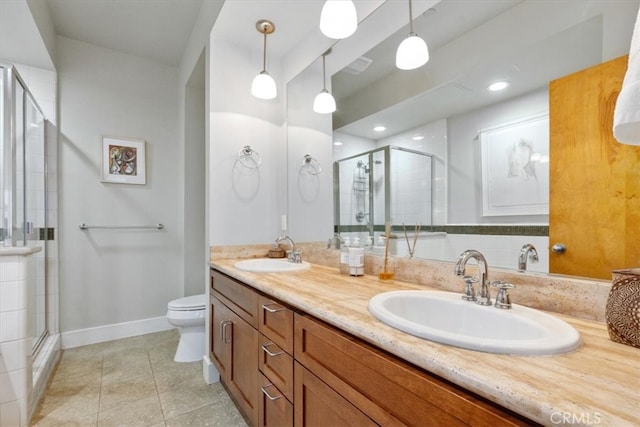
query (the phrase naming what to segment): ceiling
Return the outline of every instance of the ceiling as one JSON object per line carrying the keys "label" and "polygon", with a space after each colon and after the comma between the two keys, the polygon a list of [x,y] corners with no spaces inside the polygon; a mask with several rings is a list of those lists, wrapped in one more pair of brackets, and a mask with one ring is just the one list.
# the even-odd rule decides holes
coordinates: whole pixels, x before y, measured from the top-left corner
{"label": "ceiling", "polygon": [[[340,132],[372,140],[377,140],[405,132],[425,124],[544,88],[549,81],[601,62],[607,54],[614,53],[616,57],[628,52],[634,17],[637,13],[639,1],[635,0],[611,2],[601,0],[588,2],[532,2],[492,0],[444,0],[428,11],[415,18],[414,31],[428,42],[431,59],[425,66],[408,72],[394,69],[395,49],[408,32],[408,25],[363,55],[374,62],[359,76],[339,71],[332,78],[332,91],[339,107],[334,116],[334,129]],[[488,92],[486,87],[498,78],[510,81],[512,86],[501,92]],[[387,130],[381,133],[373,132],[373,126],[385,123]],[[511,16],[521,17],[519,26],[511,23]],[[548,7],[561,14],[546,12]],[[482,44],[485,40],[491,40],[492,45]],[[497,34],[494,28],[502,28]]]}
{"label": "ceiling", "polygon": [[[146,58],[172,66],[179,65],[185,47],[199,15],[203,0],[47,0],[56,33],[62,36]],[[324,0],[226,0],[204,0],[220,4],[222,8],[216,22],[216,34],[233,41],[239,48],[262,49],[262,37],[254,26],[259,19],[269,19],[275,23],[276,31],[268,38],[268,52],[270,57],[281,57],[308,35],[317,31],[320,13]]]}
{"label": "ceiling", "polygon": [[178,66],[182,57],[182,53],[197,19],[203,0],[47,0],[55,31],[58,35],[115,50],[147,58],[167,65]]}

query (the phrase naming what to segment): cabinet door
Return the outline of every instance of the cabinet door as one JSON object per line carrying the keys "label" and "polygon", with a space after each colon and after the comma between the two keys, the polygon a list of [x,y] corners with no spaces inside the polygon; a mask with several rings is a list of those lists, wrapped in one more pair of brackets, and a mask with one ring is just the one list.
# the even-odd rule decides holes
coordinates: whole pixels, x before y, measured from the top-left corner
{"label": "cabinet door", "polygon": [[259,388],[258,373],[258,359],[259,351],[257,330],[255,329],[216,298],[211,297],[212,322],[211,329],[212,359],[219,371],[222,379],[239,408],[245,415],[252,425],[258,425]]}
{"label": "cabinet door", "polygon": [[220,374],[223,379],[228,377],[228,372],[230,368],[231,352],[231,346],[226,343],[231,338],[224,335],[230,334],[231,322],[229,315],[230,310],[214,297],[210,297],[211,312],[210,343],[210,358],[215,365]]}
{"label": "cabinet door", "polygon": [[295,361],[295,396],[294,411],[295,427],[356,426],[373,426],[377,425],[362,412],[301,365]]}

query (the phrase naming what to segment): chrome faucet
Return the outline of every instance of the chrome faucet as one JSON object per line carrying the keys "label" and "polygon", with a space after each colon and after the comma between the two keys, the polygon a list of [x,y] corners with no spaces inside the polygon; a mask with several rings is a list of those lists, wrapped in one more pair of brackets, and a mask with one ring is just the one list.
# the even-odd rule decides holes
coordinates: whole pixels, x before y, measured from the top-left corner
{"label": "chrome faucet", "polygon": [[340,235],[339,233],[334,233],[328,240],[327,245],[327,249],[329,249],[330,248],[335,239],[336,241],[337,239],[338,243],[337,249],[340,249],[343,244],[344,244],[344,240]]}
{"label": "chrome faucet", "polygon": [[[480,305],[491,305],[490,293],[489,289],[488,266],[485,258],[478,250],[467,250],[460,254],[456,263],[454,271],[457,276],[464,276],[467,262],[472,258],[477,261],[480,274],[479,280],[480,286],[479,290],[475,299],[475,302]],[[466,290],[464,294],[469,294]]]}
{"label": "chrome faucet", "polygon": [[283,235],[278,237],[275,241],[276,244],[279,244],[281,242],[286,241],[290,244],[291,248],[287,253],[288,257],[288,261],[294,263],[302,263],[301,256],[301,251],[296,250],[295,244],[291,237],[287,235]]}
{"label": "chrome faucet", "polygon": [[524,244],[521,249],[518,260],[518,271],[522,272],[526,270],[527,264],[527,258],[534,263],[538,263],[539,259],[537,251],[533,244]]}

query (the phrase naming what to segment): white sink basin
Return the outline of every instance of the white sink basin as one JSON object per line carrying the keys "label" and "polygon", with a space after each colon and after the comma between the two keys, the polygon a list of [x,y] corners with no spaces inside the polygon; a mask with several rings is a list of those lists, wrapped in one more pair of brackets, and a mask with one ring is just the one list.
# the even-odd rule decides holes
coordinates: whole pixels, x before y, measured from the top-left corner
{"label": "white sink basin", "polygon": [[369,300],[369,311],[378,319],[388,325],[407,333],[433,341],[463,348],[492,353],[520,355],[548,355],[564,353],[576,349],[581,343],[580,335],[572,326],[560,319],[540,311],[513,304],[511,309],[498,309],[492,306],[482,306],[461,299],[461,294],[439,291],[417,290],[387,292],[377,295]]}
{"label": "white sink basin", "polygon": [[250,272],[291,272],[305,270],[310,268],[310,264],[308,262],[296,263],[292,263],[285,259],[261,258],[257,258],[255,259],[249,259],[237,262],[235,266],[237,269]]}

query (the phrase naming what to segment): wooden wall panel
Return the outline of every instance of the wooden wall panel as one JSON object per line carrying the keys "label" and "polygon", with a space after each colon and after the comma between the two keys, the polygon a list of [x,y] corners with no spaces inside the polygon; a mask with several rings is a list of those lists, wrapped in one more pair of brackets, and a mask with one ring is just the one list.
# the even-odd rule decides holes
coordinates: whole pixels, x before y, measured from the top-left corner
{"label": "wooden wall panel", "polygon": [[566,253],[561,255],[550,252],[550,272],[611,280],[611,269],[640,267],[640,147],[620,144],[615,139],[612,132],[614,107],[626,70],[628,57],[625,56],[550,82],[550,225],[549,244],[562,243],[567,247]]}

